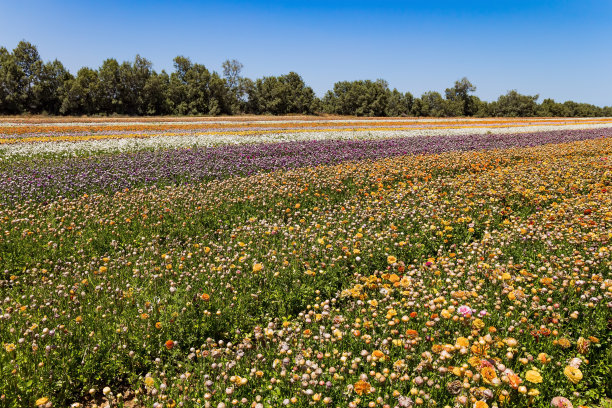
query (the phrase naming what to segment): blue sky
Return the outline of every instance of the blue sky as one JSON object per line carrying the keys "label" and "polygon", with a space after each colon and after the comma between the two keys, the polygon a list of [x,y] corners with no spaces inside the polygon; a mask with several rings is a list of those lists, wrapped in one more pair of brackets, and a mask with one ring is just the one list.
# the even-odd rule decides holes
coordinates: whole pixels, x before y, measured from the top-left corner
{"label": "blue sky", "polygon": [[23,38],[37,45],[43,60],[60,59],[74,74],[82,66],[98,67],[104,59],[132,60],[137,53],[152,61],[156,70],[173,70],[172,59],[179,54],[220,72],[223,60],[235,58],[245,64],[243,74],[252,78],[297,71],[320,96],[338,80],[384,78],[393,87],[418,95],[428,90],[442,91],[464,75],[477,87],[477,96],[489,101],[511,89],[563,101],[568,99],[600,105],[612,105],[612,1],[525,1],[521,0],[457,1],[245,1],[233,0],[216,2],[204,1],[54,1],[0,0],[0,45],[12,49]]}

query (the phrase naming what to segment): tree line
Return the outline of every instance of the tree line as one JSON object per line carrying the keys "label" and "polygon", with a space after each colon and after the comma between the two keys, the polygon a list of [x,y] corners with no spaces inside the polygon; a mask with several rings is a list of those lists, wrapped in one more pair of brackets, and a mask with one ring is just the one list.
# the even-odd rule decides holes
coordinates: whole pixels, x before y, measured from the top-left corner
{"label": "tree line", "polygon": [[137,55],[134,60],[120,63],[114,58],[106,59],[98,69],[83,67],[73,76],[58,59],[43,63],[36,46],[22,40],[12,52],[0,46],[0,114],[99,115],[151,115],[318,114],[322,113],[363,116],[417,116],[440,117],[470,116],[479,117],[527,117],[534,116],[585,117],[612,116],[612,107],[599,107],[591,104],[568,101],[560,103],[548,98],[538,103],[539,95],[523,95],[512,89],[492,102],[483,101],[473,94],[477,88],[466,78],[457,81],[442,94],[434,91],[425,92],[419,97],[393,89],[383,80],[338,81],[321,99],[317,97],[311,87],[307,86],[301,76],[294,72],[278,76],[268,76],[254,80],[241,76],[243,65],[235,60],[224,61],[221,75],[183,56],[174,58],[174,72],[155,72],[149,60]]}

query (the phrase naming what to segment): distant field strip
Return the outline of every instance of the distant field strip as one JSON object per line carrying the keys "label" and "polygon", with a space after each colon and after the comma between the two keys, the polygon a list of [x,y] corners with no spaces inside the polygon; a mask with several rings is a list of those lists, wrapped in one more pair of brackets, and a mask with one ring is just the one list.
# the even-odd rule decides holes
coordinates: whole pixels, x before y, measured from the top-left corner
{"label": "distant field strip", "polygon": [[157,123],[147,122],[131,123],[127,122],[79,123],[73,124],[0,122],[0,155],[8,156],[44,153],[60,154],[65,153],[107,151],[124,151],[165,148],[207,147],[228,144],[243,144],[319,140],[360,140],[402,137],[483,134],[498,134],[548,131],[612,128],[612,118],[584,119],[523,119],[427,119],[377,119],[330,120],[326,119],[314,120],[238,121],[162,122]]}

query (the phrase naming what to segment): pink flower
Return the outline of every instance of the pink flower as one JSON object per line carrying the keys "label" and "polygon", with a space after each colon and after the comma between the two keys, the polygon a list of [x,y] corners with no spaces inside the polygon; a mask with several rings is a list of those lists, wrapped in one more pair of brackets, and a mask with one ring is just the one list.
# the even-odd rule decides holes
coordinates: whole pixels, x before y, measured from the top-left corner
{"label": "pink flower", "polygon": [[573,408],[572,404],[567,398],[563,397],[554,397],[551,402],[551,406],[557,408]]}
{"label": "pink flower", "polygon": [[469,306],[463,305],[458,308],[458,313],[464,316],[469,316],[471,315],[473,311],[472,310]]}

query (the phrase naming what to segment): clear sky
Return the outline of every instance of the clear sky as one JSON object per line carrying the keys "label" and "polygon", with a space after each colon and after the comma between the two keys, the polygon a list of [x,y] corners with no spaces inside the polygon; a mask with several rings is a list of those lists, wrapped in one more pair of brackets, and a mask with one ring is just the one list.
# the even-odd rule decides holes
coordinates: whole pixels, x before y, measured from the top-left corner
{"label": "clear sky", "polygon": [[0,45],[12,49],[22,38],[36,44],[44,60],[60,59],[73,74],[82,66],[98,67],[105,58],[114,57],[120,61],[132,60],[137,53],[152,61],[156,70],[173,71],[172,58],[182,54],[212,70],[220,71],[224,59],[239,59],[244,65],[243,75],[253,78],[296,71],[320,96],[340,80],[384,78],[393,87],[418,95],[428,90],[442,91],[464,76],[477,86],[476,95],[489,101],[513,88],[524,94],[537,94],[560,101],[571,100],[612,106],[612,0],[542,1],[533,0],[395,1],[391,0],[311,1],[174,1],[138,0],[102,1],[0,0]]}

